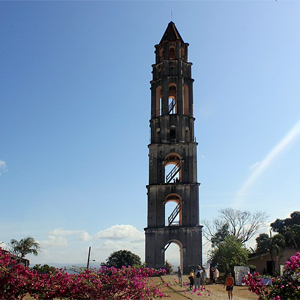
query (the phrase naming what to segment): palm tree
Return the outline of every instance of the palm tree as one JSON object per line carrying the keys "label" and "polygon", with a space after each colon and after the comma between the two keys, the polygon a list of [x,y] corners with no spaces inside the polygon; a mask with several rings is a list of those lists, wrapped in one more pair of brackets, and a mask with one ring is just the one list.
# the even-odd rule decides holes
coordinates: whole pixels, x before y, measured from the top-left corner
{"label": "palm tree", "polygon": [[31,253],[32,254],[36,256],[38,255],[38,251],[40,251],[39,243],[38,243],[31,237],[27,237],[18,241],[14,239],[11,239],[10,245],[13,253],[18,256],[22,258],[24,258],[26,255]]}

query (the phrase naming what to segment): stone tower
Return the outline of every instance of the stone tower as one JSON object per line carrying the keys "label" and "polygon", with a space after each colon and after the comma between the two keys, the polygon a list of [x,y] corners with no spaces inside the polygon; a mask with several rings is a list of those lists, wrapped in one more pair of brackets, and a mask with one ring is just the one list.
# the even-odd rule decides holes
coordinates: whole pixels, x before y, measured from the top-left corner
{"label": "stone tower", "polygon": [[[174,23],[170,22],[159,44],[155,46],[156,63],[152,65],[153,69],[153,78],[151,82],[151,117],[150,121],[151,139],[149,146],[149,183],[147,187],[148,193],[148,215],[147,228],[145,228],[146,240],[146,247],[145,260],[148,267],[160,268],[164,266],[165,258],[165,252],[171,243],[175,243],[179,246],[180,264],[184,273],[188,273],[192,267],[202,264],[202,228],[199,224],[199,184],[197,180],[197,145],[194,134],[193,97],[193,80],[191,76],[191,69],[192,63],[188,62],[188,44],[183,41]],[[166,206],[172,201],[174,209],[170,215],[166,214]]]}

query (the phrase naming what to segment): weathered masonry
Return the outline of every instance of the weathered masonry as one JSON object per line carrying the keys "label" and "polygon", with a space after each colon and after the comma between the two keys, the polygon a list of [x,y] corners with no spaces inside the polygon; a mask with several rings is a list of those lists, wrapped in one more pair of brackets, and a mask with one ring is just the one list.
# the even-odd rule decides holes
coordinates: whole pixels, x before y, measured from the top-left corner
{"label": "weathered masonry", "polygon": [[[148,215],[147,228],[145,228],[146,240],[146,249],[145,258],[147,266],[157,268],[163,267],[165,260],[165,251],[171,243],[175,243],[179,246],[180,260],[181,267],[184,273],[190,272],[190,268],[202,263],[202,227],[199,223],[199,184],[197,180],[197,145],[194,134],[193,97],[193,80],[191,76],[191,69],[192,63],[188,62],[188,44],[183,41],[174,23],[170,22],[159,44],[155,46],[156,63],[152,67],[153,78],[151,82],[151,117],[150,121],[151,139],[149,146],[149,183],[147,187],[148,193]],[[166,214],[166,205],[170,202],[175,203],[173,212],[169,215]]]}

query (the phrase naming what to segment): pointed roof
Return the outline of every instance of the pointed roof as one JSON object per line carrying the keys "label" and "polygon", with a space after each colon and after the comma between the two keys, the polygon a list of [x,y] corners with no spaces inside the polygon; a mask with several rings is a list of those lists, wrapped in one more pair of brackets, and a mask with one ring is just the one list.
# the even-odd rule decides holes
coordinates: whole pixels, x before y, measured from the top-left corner
{"label": "pointed roof", "polygon": [[184,42],[179,33],[174,23],[171,21],[168,25],[168,26],[160,42],[160,44],[164,42],[165,41],[175,41],[180,40],[183,44]]}

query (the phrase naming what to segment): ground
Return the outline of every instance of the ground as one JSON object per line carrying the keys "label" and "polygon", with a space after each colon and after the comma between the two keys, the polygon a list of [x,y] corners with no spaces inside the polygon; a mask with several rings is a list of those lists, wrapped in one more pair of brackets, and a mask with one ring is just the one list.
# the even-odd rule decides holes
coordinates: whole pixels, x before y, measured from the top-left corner
{"label": "ground", "polygon": [[[211,300],[228,300],[228,295],[224,288],[223,284],[206,285],[205,289],[199,296],[199,292],[194,293],[190,291],[184,286],[180,288],[176,275],[166,275],[166,276],[151,278],[151,282],[156,285],[158,285],[163,282],[165,283],[161,285],[162,290],[165,294],[170,295],[169,299],[180,300],[188,299]],[[257,300],[258,296],[250,292],[246,286],[235,286],[233,293],[233,300]],[[183,276],[183,282],[188,283],[189,281],[187,276]],[[168,286],[165,285],[168,284]]]}
{"label": "ground", "polygon": [[[195,299],[204,300],[227,300],[228,296],[223,284],[206,285],[205,289],[199,296],[199,291],[193,292],[183,285],[182,287],[178,284],[177,275],[164,275],[166,276],[156,277],[150,278],[150,285],[160,286],[162,290],[165,294],[171,296],[168,298],[162,298],[162,299],[185,300],[191,300]],[[233,293],[233,300],[257,300],[258,296],[250,292],[246,286],[235,286]],[[183,282],[187,284],[189,283],[188,276],[184,275],[183,278]],[[35,299],[28,296],[24,300],[30,300]]]}

